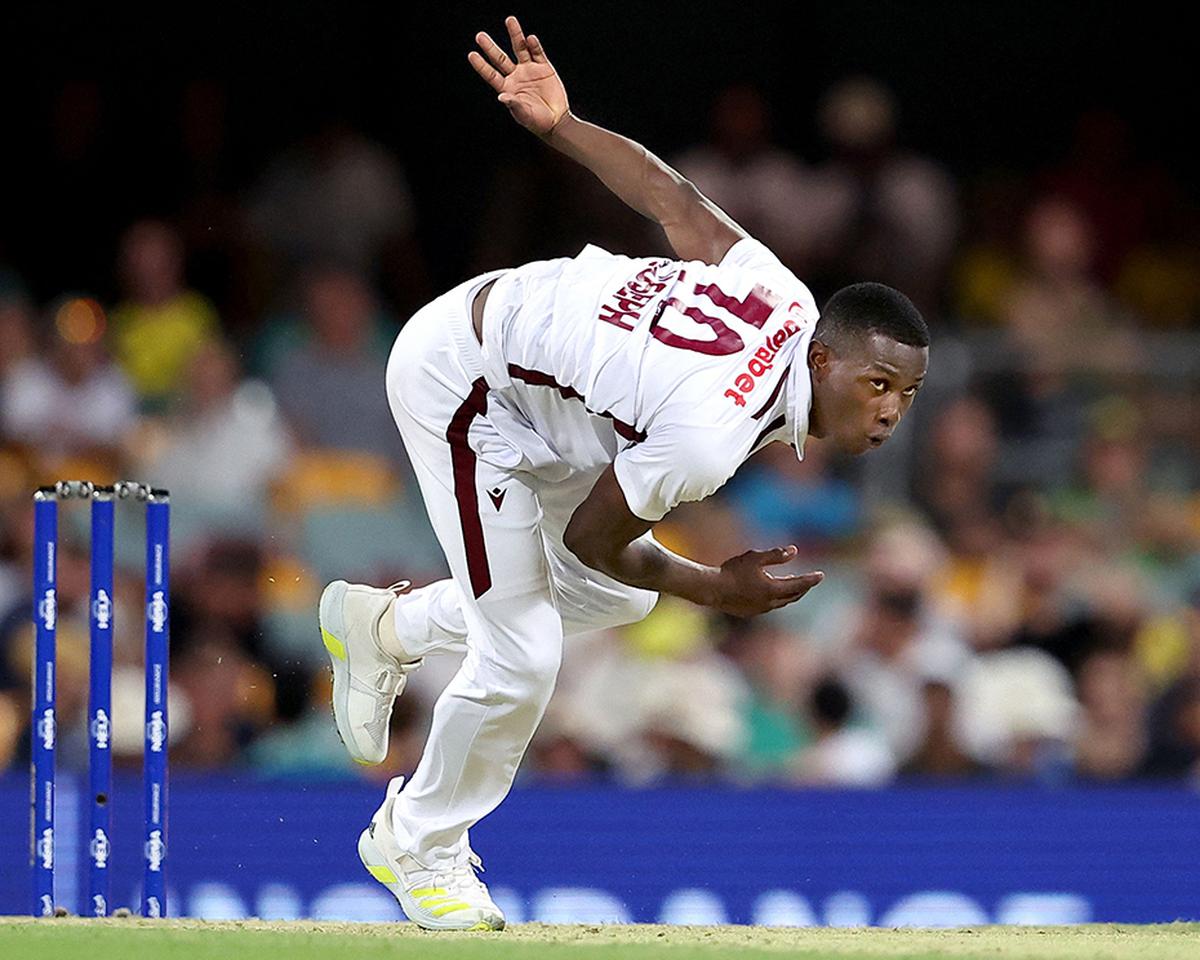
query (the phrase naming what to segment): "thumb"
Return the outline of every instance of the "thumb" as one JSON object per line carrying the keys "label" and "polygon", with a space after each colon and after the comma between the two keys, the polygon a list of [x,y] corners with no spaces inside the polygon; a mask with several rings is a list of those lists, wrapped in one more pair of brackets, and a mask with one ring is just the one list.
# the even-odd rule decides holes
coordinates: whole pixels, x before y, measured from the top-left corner
{"label": "thumb", "polygon": [[516,98],[510,93],[500,93],[497,98],[499,102],[507,106],[511,104]]}

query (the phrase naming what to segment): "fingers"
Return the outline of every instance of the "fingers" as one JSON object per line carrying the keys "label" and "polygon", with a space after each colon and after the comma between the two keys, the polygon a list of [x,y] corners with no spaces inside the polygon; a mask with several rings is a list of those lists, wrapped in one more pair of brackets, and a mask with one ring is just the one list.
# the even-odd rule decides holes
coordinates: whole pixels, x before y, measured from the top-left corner
{"label": "fingers", "polygon": [[529,35],[527,39],[528,48],[534,62],[549,64],[548,58],[538,38],[534,35]]}
{"label": "fingers", "polygon": [[769,577],[771,594],[778,599],[786,597],[796,599],[803,595],[822,581],[824,577],[823,572],[816,571],[799,575],[780,577]]}
{"label": "fingers", "polygon": [[504,84],[504,76],[493,67],[477,52],[472,51],[468,56],[468,60],[477,73],[497,92],[502,91]]}
{"label": "fingers", "polygon": [[491,37],[488,33],[481,31],[475,37],[476,41],[490,62],[502,75],[506,76],[516,68],[513,61]]}
{"label": "fingers", "polygon": [[766,566],[783,564],[789,562],[797,556],[797,548],[793,545],[765,551],[750,551],[750,555],[754,557],[759,566]]}
{"label": "fingers", "polygon": [[772,598],[770,602],[770,609],[778,609],[800,599],[824,579],[823,572],[816,571],[792,577],[772,578]]}
{"label": "fingers", "polygon": [[508,16],[505,21],[514,53],[518,62],[528,62],[531,58],[523,32],[515,16]]}

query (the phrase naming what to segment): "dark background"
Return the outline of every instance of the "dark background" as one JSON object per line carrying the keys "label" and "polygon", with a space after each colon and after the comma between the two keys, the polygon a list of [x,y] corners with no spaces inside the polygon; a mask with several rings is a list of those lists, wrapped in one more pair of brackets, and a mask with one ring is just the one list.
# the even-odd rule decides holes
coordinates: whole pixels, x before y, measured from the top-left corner
{"label": "dark background", "polygon": [[[740,78],[760,85],[775,108],[777,138],[812,161],[822,150],[811,119],[820,94],[846,74],[869,72],[893,88],[902,107],[901,141],[937,157],[959,178],[1046,163],[1067,150],[1076,116],[1093,109],[1111,109],[1125,117],[1140,155],[1165,166],[1194,192],[1195,40],[1187,15],[1138,3],[817,3],[575,3],[367,5],[306,2],[126,8],[53,4],[11,6],[0,15],[5,81],[0,189],[0,253],[44,296],[77,285],[108,295],[117,233],[137,214],[171,215],[190,187],[181,165],[179,106],[189,81],[214,81],[228,91],[227,147],[219,177],[227,189],[251,183],[271,155],[332,119],[344,119],[397,152],[416,196],[419,231],[435,287],[443,287],[464,275],[470,226],[500,163],[541,147],[514,127],[465,62],[477,28],[502,36],[504,15],[514,11],[541,39],[564,76],[575,112],[643,141],[665,156],[703,138],[707,108],[715,91]],[[56,166],[51,142],[56,101],[65,84],[97,81],[103,98],[99,148],[85,168]],[[63,234],[82,229],[89,239],[79,250]]]}

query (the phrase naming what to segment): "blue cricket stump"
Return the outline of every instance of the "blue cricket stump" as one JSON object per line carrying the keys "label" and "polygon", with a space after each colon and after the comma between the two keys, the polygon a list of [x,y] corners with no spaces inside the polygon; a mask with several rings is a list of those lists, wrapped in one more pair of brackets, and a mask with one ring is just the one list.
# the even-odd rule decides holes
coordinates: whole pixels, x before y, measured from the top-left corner
{"label": "blue cricket stump", "polygon": [[110,855],[112,770],[111,733],[111,687],[113,663],[114,493],[112,487],[96,487],[92,494],[91,515],[91,571],[89,689],[89,775],[90,791],[88,907],[92,916],[108,916],[111,891],[108,864]]}
{"label": "blue cricket stump", "polygon": [[31,818],[32,914],[51,917],[56,911],[54,883],[55,838],[54,831],[56,712],[55,691],[57,599],[58,501],[77,498],[91,503],[91,590],[89,598],[90,658],[88,712],[89,764],[88,901],[83,913],[106,917],[110,912],[112,676],[113,669],[115,500],[133,498],[146,504],[145,639],[146,692],[144,774],[145,804],[144,873],[141,913],[149,918],[166,915],[165,867],[166,851],[169,616],[169,493],[128,481],[100,488],[87,481],[62,481],[35,492],[34,592],[32,616],[35,626],[31,743]]}
{"label": "blue cricket stump", "polygon": [[56,716],[55,688],[57,603],[56,592],[58,506],[55,488],[40,488],[35,495],[34,590],[32,615],[35,626],[31,761],[31,815],[32,913],[36,916],[52,916],[55,910],[54,891],[54,811]]}
{"label": "blue cricket stump", "polygon": [[147,492],[146,529],[145,739],[144,752],[145,828],[145,862],[142,913],[145,917],[165,917],[166,905],[164,864],[167,848],[167,825],[166,821],[168,709],[167,699],[169,618],[169,497],[166,491],[153,489]]}

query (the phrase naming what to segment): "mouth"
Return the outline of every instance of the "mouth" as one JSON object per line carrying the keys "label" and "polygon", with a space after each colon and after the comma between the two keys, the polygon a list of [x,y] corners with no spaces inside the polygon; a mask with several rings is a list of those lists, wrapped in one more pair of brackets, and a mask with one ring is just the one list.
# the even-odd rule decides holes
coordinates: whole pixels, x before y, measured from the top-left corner
{"label": "mouth", "polygon": [[867,441],[871,448],[878,448],[887,440],[890,434],[886,434],[882,435],[872,435],[867,437]]}

